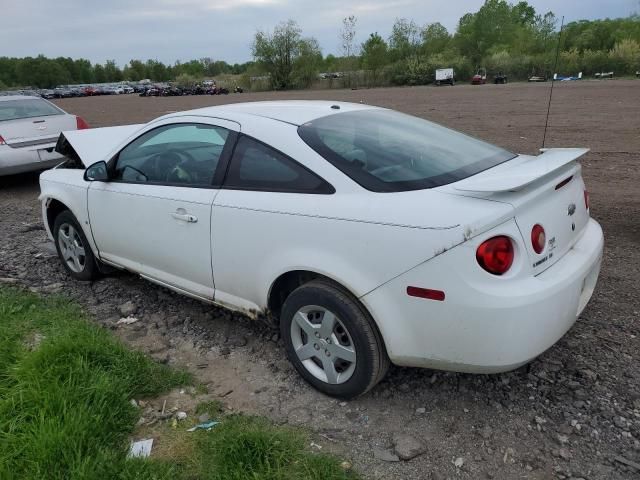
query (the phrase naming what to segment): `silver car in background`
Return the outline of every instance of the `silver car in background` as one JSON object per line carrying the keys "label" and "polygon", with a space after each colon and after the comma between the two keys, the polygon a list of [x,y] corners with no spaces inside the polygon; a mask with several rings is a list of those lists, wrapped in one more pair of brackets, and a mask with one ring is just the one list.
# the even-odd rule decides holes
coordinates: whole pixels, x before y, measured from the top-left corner
{"label": "silver car in background", "polygon": [[45,169],[56,165],[65,159],[54,150],[59,134],[63,131],[84,129],[89,127],[81,117],[69,114],[45,99],[29,96],[0,96],[0,176]]}

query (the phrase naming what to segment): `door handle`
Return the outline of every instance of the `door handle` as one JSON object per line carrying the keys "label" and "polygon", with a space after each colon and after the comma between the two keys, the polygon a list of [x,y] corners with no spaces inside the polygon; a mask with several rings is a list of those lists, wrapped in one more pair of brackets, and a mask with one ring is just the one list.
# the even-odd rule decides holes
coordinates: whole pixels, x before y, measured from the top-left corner
{"label": "door handle", "polygon": [[191,214],[180,212],[182,211],[176,211],[178,212],[171,213],[171,215],[174,219],[188,223],[195,223],[198,221],[197,217]]}

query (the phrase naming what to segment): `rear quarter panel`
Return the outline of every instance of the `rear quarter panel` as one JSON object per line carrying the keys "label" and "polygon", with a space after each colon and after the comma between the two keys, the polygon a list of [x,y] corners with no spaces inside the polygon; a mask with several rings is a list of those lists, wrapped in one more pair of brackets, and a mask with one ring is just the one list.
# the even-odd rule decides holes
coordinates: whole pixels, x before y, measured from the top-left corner
{"label": "rear quarter panel", "polygon": [[[451,209],[450,223],[440,223],[443,205],[421,208],[412,205],[413,218],[404,210],[412,204],[401,195],[395,200],[390,196],[369,193],[355,194],[311,195],[269,192],[253,192],[222,189],[216,197],[212,213],[212,254],[216,296],[220,293],[250,301],[257,308],[265,308],[272,283],[282,274],[294,270],[312,271],[336,280],[358,297],[414,267],[466,241],[477,224],[472,222],[488,215],[492,222],[511,212],[511,208],[501,204],[426,192],[422,194],[448,202]],[[428,209],[434,212],[432,222],[428,220]],[[463,212],[462,205],[470,207]]]}

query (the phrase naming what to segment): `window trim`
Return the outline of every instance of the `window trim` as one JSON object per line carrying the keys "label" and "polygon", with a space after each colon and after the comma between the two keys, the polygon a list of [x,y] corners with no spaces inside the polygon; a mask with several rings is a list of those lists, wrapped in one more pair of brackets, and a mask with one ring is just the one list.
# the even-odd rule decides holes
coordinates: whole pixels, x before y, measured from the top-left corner
{"label": "window trim", "polygon": [[[282,193],[310,194],[321,195],[331,195],[336,193],[335,187],[329,182],[321,176],[306,166],[302,164],[280,150],[252,136],[240,132],[237,137],[231,154],[227,160],[223,181],[220,188],[227,190],[252,191]],[[258,187],[240,186],[232,186],[227,184],[229,177],[229,173],[231,166],[235,159],[236,150],[239,142],[242,138],[246,138],[259,144],[271,150],[285,158],[297,167],[305,171],[319,179],[322,183],[318,191],[311,191],[303,189],[287,188],[279,188],[271,186]]]}
{"label": "window trim", "polygon": [[115,183],[156,186],[166,186],[190,188],[217,189],[221,188],[221,180],[226,171],[228,160],[234,149],[237,141],[238,132],[218,125],[208,123],[187,121],[183,122],[168,123],[156,126],[144,132],[137,136],[120,149],[107,163],[107,165],[110,176],[115,174],[115,171],[120,154],[133,143],[145,135],[161,128],[189,125],[199,125],[227,130],[228,134],[211,181],[209,185],[199,184],[175,183],[163,182],[140,182],[117,179],[110,179],[109,183]]}

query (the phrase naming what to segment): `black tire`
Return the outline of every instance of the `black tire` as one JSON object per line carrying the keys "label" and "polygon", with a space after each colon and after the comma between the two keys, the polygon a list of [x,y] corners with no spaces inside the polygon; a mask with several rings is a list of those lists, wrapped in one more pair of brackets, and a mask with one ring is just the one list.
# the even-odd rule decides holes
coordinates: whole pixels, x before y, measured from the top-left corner
{"label": "black tire", "polygon": [[[69,210],[65,210],[56,217],[54,224],[53,233],[54,241],[59,258],[63,266],[72,278],[82,281],[89,281],[98,277],[100,273],[97,264],[97,262],[81,226],[75,217]],[[61,245],[62,241],[60,231],[66,232],[68,237],[69,230],[69,226],[73,228],[74,232],[78,235],[71,235],[74,246],[81,247],[84,251],[84,255],[79,255],[79,260],[75,270],[69,265],[69,260],[65,259]]]}
{"label": "black tire", "polygon": [[[372,319],[361,304],[346,291],[327,281],[315,280],[299,287],[288,296],[284,303],[280,319],[281,336],[284,340],[287,356],[301,376],[311,385],[325,394],[341,398],[351,398],[364,394],[383,379],[389,367],[389,360],[380,334]],[[311,306],[321,307],[334,314],[347,332],[350,345],[355,351],[356,361],[349,378],[342,383],[333,384],[318,378],[307,369],[296,353],[292,336],[292,323],[296,314],[302,309]],[[312,360],[319,365],[319,357]],[[317,341],[312,340],[307,339],[308,344]]]}

